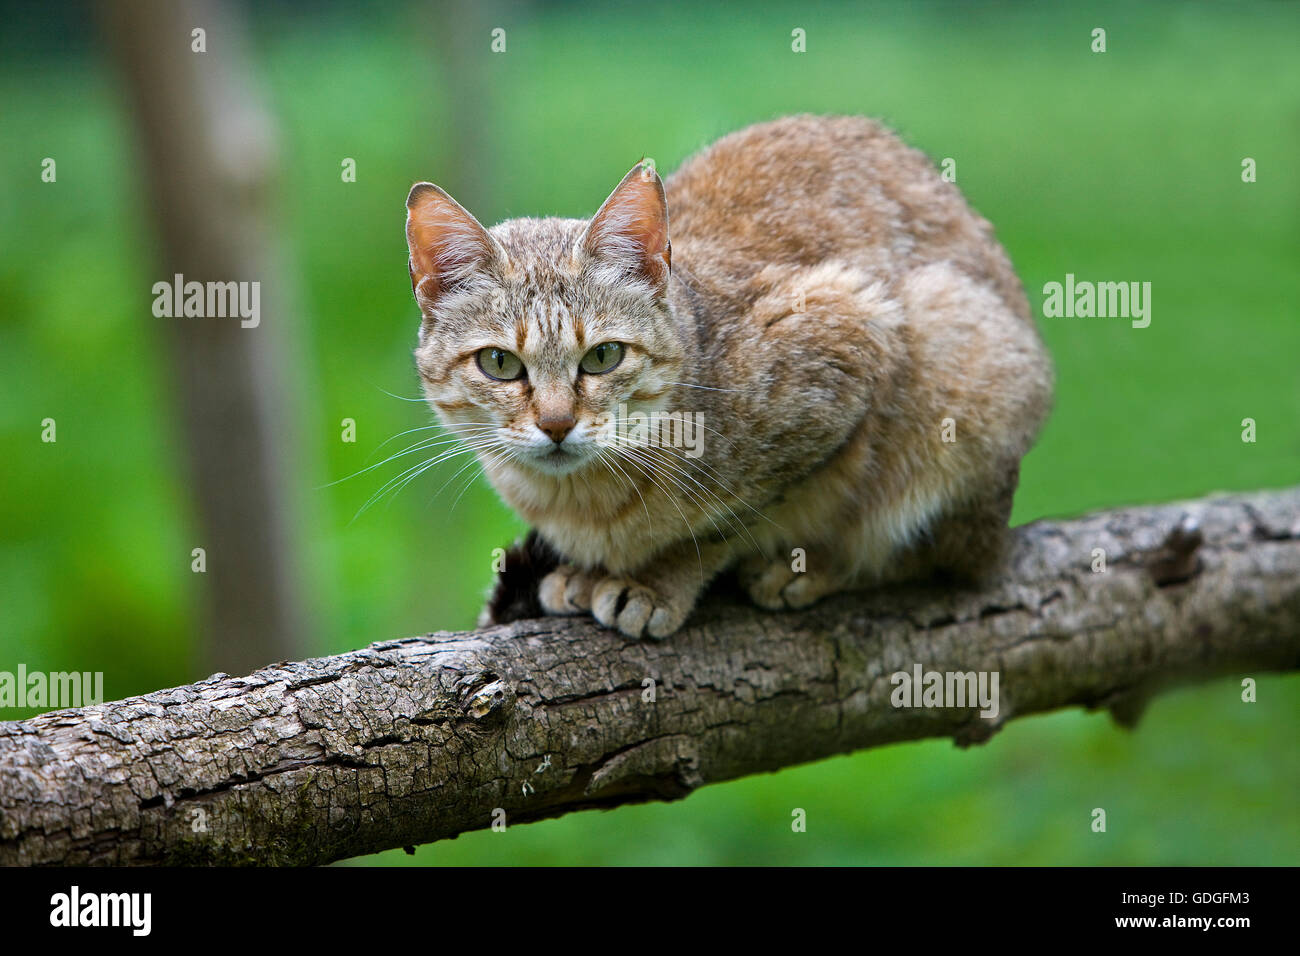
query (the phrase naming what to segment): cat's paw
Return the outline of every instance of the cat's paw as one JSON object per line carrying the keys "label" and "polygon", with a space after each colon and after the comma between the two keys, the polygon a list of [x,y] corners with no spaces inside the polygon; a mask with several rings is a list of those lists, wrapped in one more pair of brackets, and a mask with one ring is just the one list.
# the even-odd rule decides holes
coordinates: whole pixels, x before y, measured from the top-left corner
{"label": "cat's paw", "polygon": [[759,606],[771,610],[806,608],[828,594],[840,589],[842,583],[838,577],[814,570],[794,571],[789,561],[777,560],[755,569],[741,577],[751,600]]}
{"label": "cat's paw", "polygon": [[798,573],[782,590],[781,595],[787,607],[796,609],[810,606],[824,597],[842,589],[845,583],[839,576],[831,576],[812,571]]}
{"label": "cat's paw", "polygon": [[783,596],[783,589],[797,577],[797,573],[791,569],[789,561],[777,560],[762,564],[751,563],[741,570],[741,580],[751,600],[758,606],[772,610],[779,610],[788,607]]}
{"label": "cat's paw", "polygon": [[597,583],[606,576],[601,572],[587,571],[568,564],[562,564],[542,578],[538,588],[538,599],[545,613],[553,615],[569,615],[585,613],[592,608],[592,593]]}
{"label": "cat's paw", "polygon": [[663,594],[632,579],[616,577],[609,577],[597,584],[591,597],[591,610],[597,621],[606,627],[615,628],[629,637],[663,639],[679,629],[684,623],[691,609],[691,602]]}

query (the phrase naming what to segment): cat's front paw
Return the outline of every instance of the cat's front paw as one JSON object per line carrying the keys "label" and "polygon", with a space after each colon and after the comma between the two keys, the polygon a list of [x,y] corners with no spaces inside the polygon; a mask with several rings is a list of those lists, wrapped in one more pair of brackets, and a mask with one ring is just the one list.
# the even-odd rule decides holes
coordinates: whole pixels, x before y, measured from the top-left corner
{"label": "cat's front paw", "polygon": [[604,573],[584,570],[572,565],[563,564],[543,577],[538,587],[538,599],[545,613],[553,615],[569,615],[585,613],[591,609],[593,591],[597,583],[605,578]]}
{"label": "cat's front paw", "polygon": [[591,609],[596,620],[606,627],[615,628],[625,635],[636,638],[647,637],[662,639],[677,631],[684,623],[691,609],[693,601],[663,594],[630,578],[609,577],[597,584],[592,594]]}

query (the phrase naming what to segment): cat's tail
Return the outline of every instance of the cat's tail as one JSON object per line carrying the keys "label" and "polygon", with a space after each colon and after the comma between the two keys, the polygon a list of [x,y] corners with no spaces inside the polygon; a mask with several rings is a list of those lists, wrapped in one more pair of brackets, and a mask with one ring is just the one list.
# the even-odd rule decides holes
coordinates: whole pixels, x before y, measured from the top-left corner
{"label": "cat's tail", "polygon": [[498,574],[486,603],[479,616],[478,627],[506,624],[516,620],[545,616],[538,598],[538,587],[542,578],[557,567],[562,558],[542,538],[536,530],[530,530],[524,538],[516,542],[506,551],[503,566]]}

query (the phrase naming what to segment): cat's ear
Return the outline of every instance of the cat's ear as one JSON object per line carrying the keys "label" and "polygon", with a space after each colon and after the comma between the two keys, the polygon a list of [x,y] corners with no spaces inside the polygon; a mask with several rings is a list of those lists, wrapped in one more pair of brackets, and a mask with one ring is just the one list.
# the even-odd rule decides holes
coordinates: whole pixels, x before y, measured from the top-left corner
{"label": "cat's ear", "polygon": [[667,206],[663,185],[653,166],[643,161],[632,168],[599,209],[584,233],[580,246],[586,254],[629,275],[647,280],[660,296],[666,288],[671,262]]}
{"label": "cat's ear", "polygon": [[409,268],[413,291],[419,303],[431,302],[467,278],[489,267],[499,258],[499,247],[479,222],[447,193],[432,183],[422,182],[413,186],[407,198],[406,232],[409,251]]}

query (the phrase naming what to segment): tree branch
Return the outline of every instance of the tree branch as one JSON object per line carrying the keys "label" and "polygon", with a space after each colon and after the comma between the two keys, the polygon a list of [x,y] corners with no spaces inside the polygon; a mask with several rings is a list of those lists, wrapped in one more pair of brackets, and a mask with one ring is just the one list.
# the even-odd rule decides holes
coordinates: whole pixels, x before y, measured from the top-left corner
{"label": "tree branch", "polygon": [[[723,594],[711,599],[684,630],[663,643],[629,641],[584,619],[540,619],[471,633],[445,633],[387,642],[335,657],[271,666],[242,679],[219,674],[191,686],[0,725],[0,864],[185,863],[314,864],[448,837],[492,824],[495,814],[511,825],[580,809],[683,796],[702,785],[896,741],[950,735],[960,744],[984,741],[1011,718],[1073,705],[1107,708],[1131,724],[1149,695],[1172,682],[1300,668],[1300,488],[1164,506],[1113,511],[1064,522],[1041,522],[1019,528],[1013,557],[999,581],[977,592],[926,587],[847,595],[796,613],[765,614]],[[924,671],[998,672],[1001,692],[997,719],[982,719],[973,708],[893,707],[891,674]],[[1093,571],[1097,548],[1105,550],[1106,570]]]}

